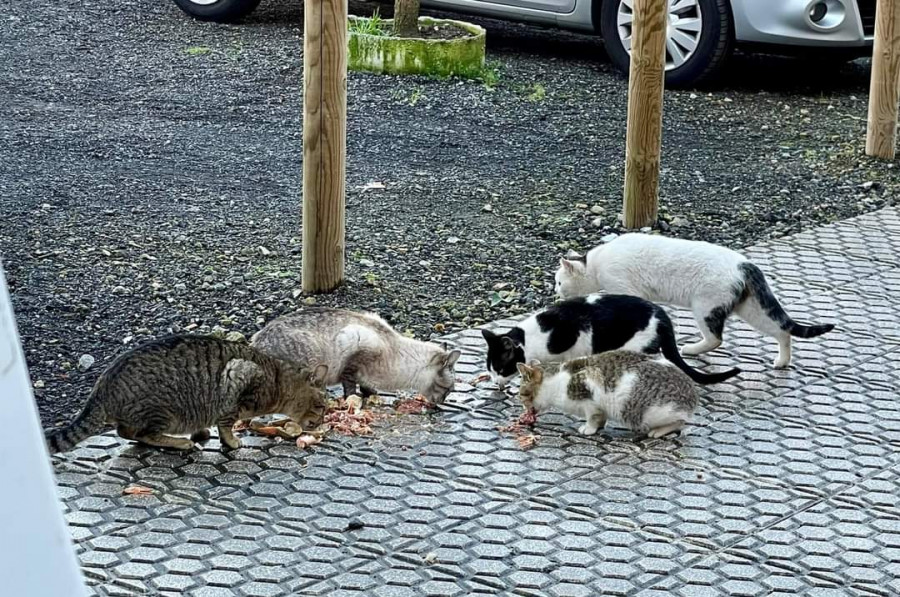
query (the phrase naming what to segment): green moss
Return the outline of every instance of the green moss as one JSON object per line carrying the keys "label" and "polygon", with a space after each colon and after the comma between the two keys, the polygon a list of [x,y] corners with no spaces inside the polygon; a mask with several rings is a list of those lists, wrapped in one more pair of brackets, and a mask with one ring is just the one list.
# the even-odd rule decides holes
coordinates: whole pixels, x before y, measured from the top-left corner
{"label": "green moss", "polygon": [[[481,27],[457,21],[436,20],[424,17],[418,20],[423,27],[443,23],[451,23],[470,32],[472,37],[448,40],[396,38],[361,34],[351,31],[349,37],[349,69],[354,70],[393,74],[423,74],[437,76],[460,76],[472,78],[480,77],[484,68],[485,32]],[[389,21],[382,21],[386,26]]]}

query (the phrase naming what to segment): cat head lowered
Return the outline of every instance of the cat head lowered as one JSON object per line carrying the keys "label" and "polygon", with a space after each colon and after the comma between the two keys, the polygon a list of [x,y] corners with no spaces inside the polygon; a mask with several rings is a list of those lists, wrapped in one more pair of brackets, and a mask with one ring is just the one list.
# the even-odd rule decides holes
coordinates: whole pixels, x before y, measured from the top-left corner
{"label": "cat head lowered", "polygon": [[570,250],[566,257],[560,258],[559,267],[555,274],[555,293],[560,299],[564,300],[587,295],[597,290],[594,283],[587,274],[587,257]]}
{"label": "cat head lowered", "polygon": [[519,398],[526,410],[532,410],[536,413],[541,412],[545,406],[546,402],[538,399],[544,381],[558,372],[561,364],[550,364],[545,366],[533,359],[529,364],[519,363],[517,369],[521,377],[521,381],[519,389]]}
{"label": "cat head lowered", "polygon": [[448,351],[438,348],[427,362],[424,372],[425,376],[424,388],[421,393],[433,404],[442,404],[454,387],[456,382],[455,365],[462,353],[458,350]]}
{"label": "cat head lowered", "polygon": [[516,343],[508,334],[496,334],[488,330],[482,330],[482,334],[488,346],[487,358],[486,362],[488,373],[501,390],[505,388],[507,384],[517,373],[517,364],[526,362],[523,348]]}
{"label": "cat head lowered", "polygon": [[325,389],[328,369],[327,365],[319,365],[312,370],[298,367],[284,362],[278,379],[281,407],[280,411],[295,421],[305,430],[311,430],[323,424],[325,413],[328,407],[328,395]]}

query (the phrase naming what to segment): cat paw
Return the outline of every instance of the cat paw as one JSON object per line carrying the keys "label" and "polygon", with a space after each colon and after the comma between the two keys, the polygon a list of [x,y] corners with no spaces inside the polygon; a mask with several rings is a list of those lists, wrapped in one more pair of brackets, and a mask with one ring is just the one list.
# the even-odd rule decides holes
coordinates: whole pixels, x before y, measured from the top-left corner
{"label": "cat paw", "polygon": [[598,427],[595,426],[588,423],[584,423],[578,428],[578,432],[583,435],[588,436],[595,435],[598,431]]}
{"label": "cat paw", "polygon": [[680,431],[684,423],[679,421],[668,425],[651,429],[647,433],[647,437],[654,439],[660,438],[674,432]]}
{"label": "cat paw", "polygon": [[234,437],[220,437],[223,449],[227,448],[228,449],[234,450],[238,449],[242,447],[242,443],[238,438]]}
{"label": "cat paw", "polygon": [[170,445],[164,447],[169,447],[176,450],[185,451],[189,451],[194,450],[196,446],[194,442],[188,439],[180,438],[174,438]]}
{"label": "cat paw", "polygon": [[776,369],[787,369],[790,365],[790,359],[785,359],[779,358],[774,361],[773,366]]}

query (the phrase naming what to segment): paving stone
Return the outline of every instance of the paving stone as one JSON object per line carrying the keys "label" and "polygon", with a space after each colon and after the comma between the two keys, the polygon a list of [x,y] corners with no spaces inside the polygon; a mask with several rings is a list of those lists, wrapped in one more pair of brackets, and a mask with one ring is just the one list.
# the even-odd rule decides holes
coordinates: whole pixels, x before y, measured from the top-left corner
{"label": "paving stone", "polygon": [[[462,349],[455,387],[445,407],[434,413],[388,421],[371,437],[330,437],[310,451],[299,451],[290,443],[245,435],[243,449],[222,454],[216,439],[191,454],[165,452],[126,442],[111,433],[91,438],[74,451],[53,457],[62,505],[92,595],[306,595],[390,597],[517,594],[527,596],[639,595],[644,597],[725,595],[886,596],[900,593],[900,314],[900,217],[895,207],[749,248],[744,253],[762,268],[782,303],[799,322],[836,322],[836,330],[819,338],[795,341],[792,368],[774,371],[775,343],[734,318],[727,323],[724,346],[689,362],[706,372],[739,365],[743,374],[718,385],[697,388],[701,403],[690,425],[678,436],[649,440],[612,425],[596,436],[583,437],[574,432],[580,422],[559,413],[544,413],[534,431],[541,438],[533,449],[522,450],[512,434],[498,431],[522,413],[515,380],[507,393],[474,378],[484,370],[485,346],[479,330],[466,330],[446,338]],[[697,326],[688,310],[668,308],[681,344],[697,337]],[[122,496],[122,488],[135,481],[155,488],[153,496]],[[485,327],[502,331],[516,324],[512,318]]]}

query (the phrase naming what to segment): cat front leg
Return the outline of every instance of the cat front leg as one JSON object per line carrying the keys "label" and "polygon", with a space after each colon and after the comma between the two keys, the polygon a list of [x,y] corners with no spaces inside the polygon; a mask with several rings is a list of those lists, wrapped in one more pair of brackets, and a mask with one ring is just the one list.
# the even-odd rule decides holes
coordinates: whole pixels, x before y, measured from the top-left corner
{"label": "cat front leg", "polygon": [[241,441],[233,434],[233,426],[236,419],[219,420],[218,427],[219,438],[223,448],[236,449],[240,448],[242,445]]}
{"label": "cat front leg", "polygon": [[588,436],[595,435],[599,429],[605,427],[607,419],[606,414],[602,411],[598,410],[589,414],[585,423],[579,427],[579,433]]}

